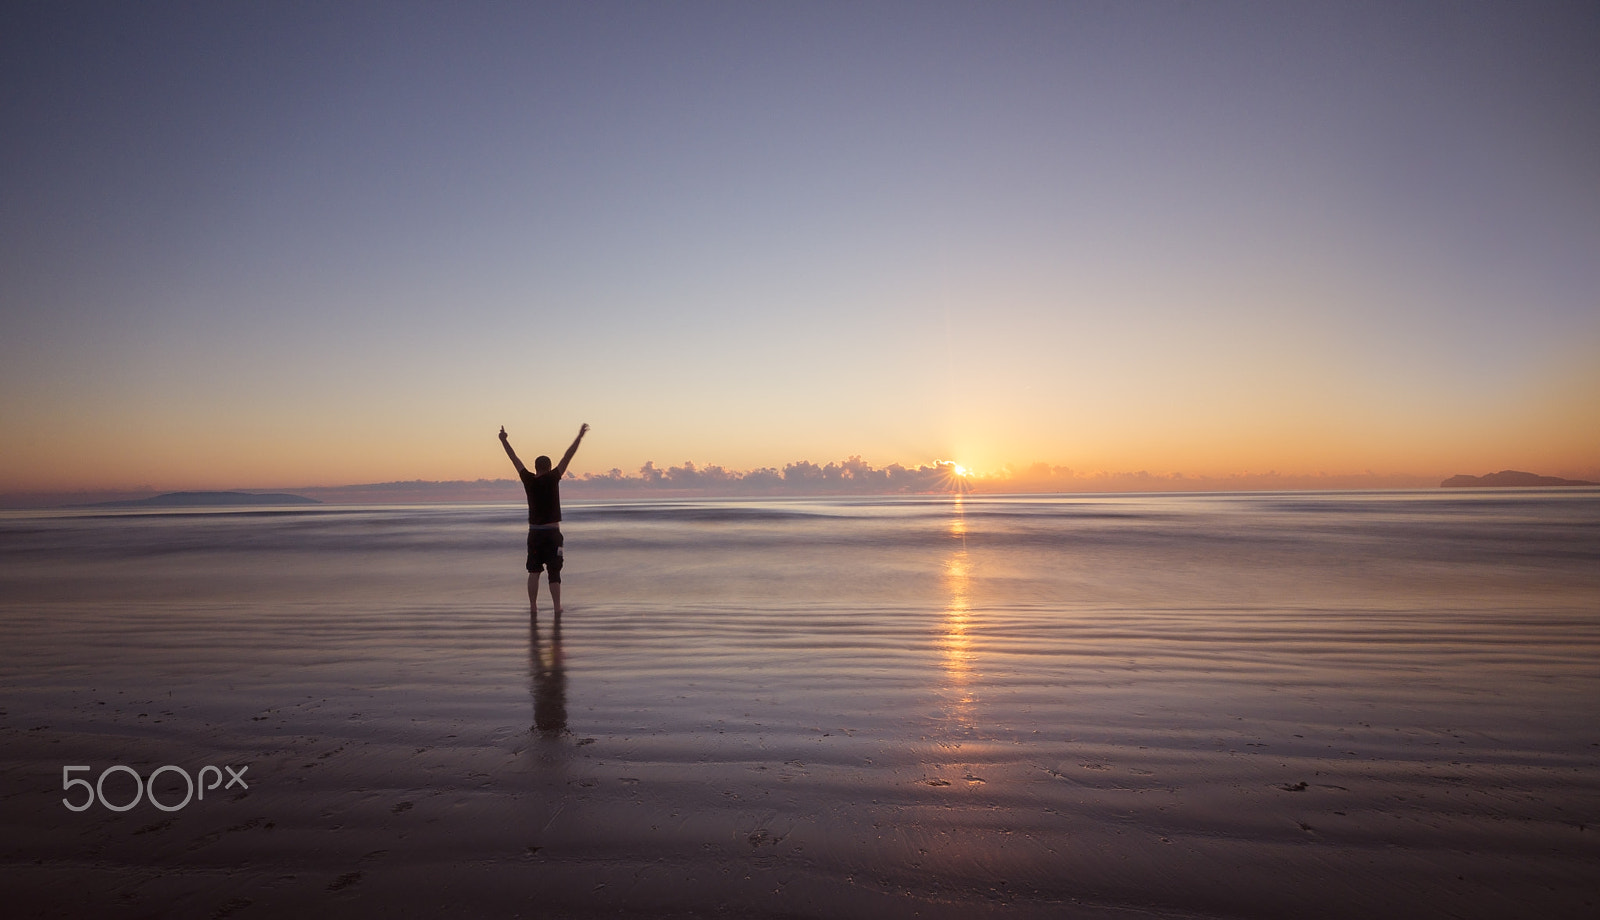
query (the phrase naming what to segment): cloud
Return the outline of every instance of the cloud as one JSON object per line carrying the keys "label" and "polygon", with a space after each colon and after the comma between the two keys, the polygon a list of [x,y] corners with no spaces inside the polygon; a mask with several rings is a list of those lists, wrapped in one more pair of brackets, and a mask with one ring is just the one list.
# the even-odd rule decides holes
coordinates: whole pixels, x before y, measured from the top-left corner
{"label": "cloud", "polygon": [[1432,473],[1365,472],[1352,474],[1256,472],[1248,471],[1216,476],[1194,476],[1182,472],[1122,471],[1081,471],[1040,462],[987,475],[959,475],[957,465],[945,459],[910,467],[895,463],[877,469],[857,455],[823,464],[799,459],[780,468],[766,467],[743,471],[713,465],[701,467],[689,461],[663,469],[647,461],[635,477],[615,469],[603,474],[586,474],[567,480],[564,486],[573,497],[641,495],[827,495],[973,492],[978,493],[1076,493],[1337,490],[1435,487],[1439,478]]}
{"label": "cloud", "polygon": [[623,474],[618,468],[599,474],[583,474],[563,482],[571,495],[674,494],[762,495],[822,495],[918,493],[968,491],[969,483],[954,472],[955,465],[947,460],[910,467],[895,463],[879,469],[854,456],[820,465],[808,460],[796,460],[781,468],[765,467],[742,471],[715,465],[701,467],[690,461],[663,469],[648,460],[634,477]]}

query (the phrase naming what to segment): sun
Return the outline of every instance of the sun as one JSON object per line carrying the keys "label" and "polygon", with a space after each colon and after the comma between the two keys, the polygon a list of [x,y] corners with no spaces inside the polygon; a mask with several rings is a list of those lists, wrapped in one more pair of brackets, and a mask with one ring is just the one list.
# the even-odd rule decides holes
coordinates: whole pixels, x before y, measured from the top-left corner
{"label": "sun", "polygon": [[972,487],[969,478],[972,474],[970,470],[955,461],[945,460],[936,460],[935,465],[941,470],[944,487],[950,491],[960,493],[969,491]]}

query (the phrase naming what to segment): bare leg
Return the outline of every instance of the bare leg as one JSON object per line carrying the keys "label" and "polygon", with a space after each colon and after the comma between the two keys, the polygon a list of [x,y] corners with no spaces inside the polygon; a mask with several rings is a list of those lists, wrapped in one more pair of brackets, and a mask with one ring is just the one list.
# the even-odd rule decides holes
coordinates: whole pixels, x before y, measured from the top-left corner
{"label": "bare leg", "polygon": [[553,604],[554,612],[558,617],[563,611],[561,600],[561,582],[551,581],[549,586]]}
{"label": "bare leg", "polygon": [[537,616],[537,598],[539,583],[539,573],[529,573],[527,577],[527,589],[530,606],[530,611],[532,616]]}

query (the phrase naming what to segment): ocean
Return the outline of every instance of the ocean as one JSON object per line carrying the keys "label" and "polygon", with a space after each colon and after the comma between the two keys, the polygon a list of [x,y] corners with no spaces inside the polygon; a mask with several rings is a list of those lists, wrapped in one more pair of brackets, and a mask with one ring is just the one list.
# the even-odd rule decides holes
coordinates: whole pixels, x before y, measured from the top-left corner
{"label": "ocean", "polygon": [[[0,737],[4,737],[0,877],[22,904],[72,913],[234,915],[291,911],[654,916],[1593,916],[1600,892],[1600,489],[1081,496],[928,496],[794,500],[567,501],[563,616],[530,616],[522,565],[527,512],[521,504],[0,512]],[[167,811],[206,765],[247,767],[247,783]],[[85,786],[64,787],[64,766],[102,784],[80,812]]]}

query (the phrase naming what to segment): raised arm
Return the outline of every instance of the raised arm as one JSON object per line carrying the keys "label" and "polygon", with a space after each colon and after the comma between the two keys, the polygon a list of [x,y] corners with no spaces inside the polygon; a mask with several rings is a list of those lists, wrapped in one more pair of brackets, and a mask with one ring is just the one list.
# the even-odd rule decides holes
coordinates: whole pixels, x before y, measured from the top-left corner
{"label": "raised arm", "polygon": [[526,468],[509,443],[507,432],[502,425],[498,437],[505,451],[519,473],[526,472]]}
{"label": "raised arm", "polygon": [[555,470],[558,478],[565,475],[569,463],[577,451],[581,441],[589,429],[589,424],[583,423],[577,436],[565,453]]}

